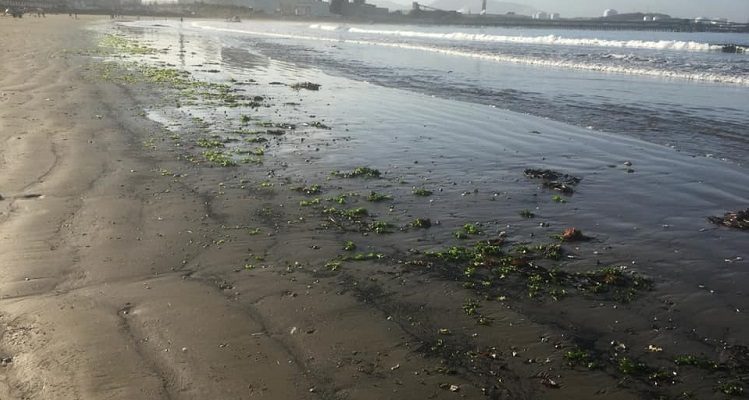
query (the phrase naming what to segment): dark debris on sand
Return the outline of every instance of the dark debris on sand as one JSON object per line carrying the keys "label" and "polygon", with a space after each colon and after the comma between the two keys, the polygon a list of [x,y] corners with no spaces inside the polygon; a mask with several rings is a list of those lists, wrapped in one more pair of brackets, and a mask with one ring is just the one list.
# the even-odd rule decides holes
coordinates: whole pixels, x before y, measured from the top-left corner
{"label": "dark debris on sand", "polygon": [[306,89],[307,90],[316,91],[320,89],[321,85],[319,84],[314,83],[310,82],[301,82],[303,83],[298,83],[291,85],[291,89],[292,88],[296,90]]}
{"label": "dark debris on sand", "polygon": [[749,207],[745,210],[741,210],[734,212],[729,212],[725,213],[723,217],[717,217],[713,216],[707,218],[709,221],[715,224],[722,225],[732,228],[743,230],[749,230]]}
{"label": "dark debris on sand", "polygon": [[541,179],[543,187],[554,189],[566,194],[572,194],[574,191],[573,187],[577,185],[581,180],[581,178],[547,169],[544,170],[540,169],[525,169],[524,174],[528,177],[534,179]]}

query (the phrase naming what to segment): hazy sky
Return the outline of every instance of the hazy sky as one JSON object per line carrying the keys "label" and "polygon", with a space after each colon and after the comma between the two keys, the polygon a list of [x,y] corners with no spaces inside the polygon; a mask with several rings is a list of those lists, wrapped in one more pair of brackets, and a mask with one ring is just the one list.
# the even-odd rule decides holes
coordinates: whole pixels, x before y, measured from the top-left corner
{"label": "hazy sky", "polygon": [[679,17],[694,17],[698,16],[713,17],[725,17],[738,22],[746,22],[749,18],[749,0],[514,0],[515,3],[530,5],[549,12],[559,12],[565,16],[596,16],[601,14],[604,9],[613,8],[620,12],[631,12],[635,11],[650,12],[660,12]]}

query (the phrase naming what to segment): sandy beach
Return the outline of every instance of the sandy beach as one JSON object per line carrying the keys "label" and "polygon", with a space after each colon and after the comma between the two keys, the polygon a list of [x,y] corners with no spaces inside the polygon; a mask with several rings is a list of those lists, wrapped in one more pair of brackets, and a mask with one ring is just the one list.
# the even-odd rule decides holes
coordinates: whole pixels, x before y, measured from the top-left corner
{"label": "sandy beach", "polygon": [[[317,288],[270,273],[259,273],[242,300],[249,308],[238,307],[232,299],[238,288],[227,292],[211,276],[189,279],[189,270],[205,252],[192,249],[191,243],[211,241],[221,221],[210,216],[204,201],[189,188],[152,173],[166,160],[143,156],[138,136],[145,126],[130,126],[122,113],[130,106],[114,88],[87,82],[81,77],[82,65],[65,57],[65,53],[92,47],[92,38],[82,27],[91,20],[53,16],[45,19],[3,20],[2,105],[2,262],[2,345],[3,364],[0,397],[6,399],[36,398],[55,399],[263,398],[284,399],[317,398],[333,388],[329,373],[335,372],[336,391],[344,390],[357,398],[385,398],[397,392],[410,399],[422,394],[422,382],[437,379],[396,370],[384,378],[365,371],[388,370],[412,357],[403,343],[403,334],[348,295],[322,301],[329,289]],[[409,369],[429,364],[417,358]],[[357,374],[368,376],[368,384],[358,383]],[[430,392],[445,396],[434,384]],[[238,248],[226,258],[236,258]],[[339,322],[339,315],[351,316]]]}
{"label": "sandy beach", "polygon": [[[0,335],[0,399],[474,399],[596,399],[681,398],[722,398],[745,383],[748,361],[744,290],[731,285],[746,278],[745,270],[715,270],[701,258],[743,260],[741,233],[709,227],[704,217],[738,205],[746,192],[744,170],[677,155],[663,162],[667,150],[631,139],[586,136],[585,131],[506,112],[471,126],[503,129],[507,175],[491,182],[479,173],[449,174],[482,151],[457,147],[464,138],[427,137],[441,116],[424,107],[424,120],[401,125],[419,134],[357,136],[356,132],[392,128],[402,119],[394,92],[285,67],[240,78],[240,71],[273,62],[220,50],[224,64],[239,56],[231,70],[210,61],[212,46],[180,30],[178,45],[168,35],[148,37],[96,17],[49,16],[45,18],[0,19]],[[521,171],[542,161],[588,172],[573,197],[562,197]],[[641,210],[613,204],[617,198],[634,196],[655,213],[674,208],[653,194],[660,184],[653,176],[669,176],[690,204],[672,220],[637,216]],[[729,184],[709,193],[691,180],[720,173]],[[462,112],[441,126],[458,130],[474,106],[449,105]],[[622,162],[632,160],[644,186],[623,185],[624,195],[613,179],[637,179]],[[548,239],[575,225],[594,240]],[[429,141],[446,155],[418,154],[420,143]],[[322,90],[292,89],[292,82],[322,82]],[[694,266],[694,275],[676,279],[678,265]],[[584,147],[587,159],[568,157]],[[353,169],[370,164],[381,169],[374,171]],[[477,133],[471,140],[492,142]],[[541,135],[556,129],[560,136]]]}
{"label": "sandy beach", "polygon": [[[3,19],[2,105],[2,262],[2,353],[11,361],[3,369],[1,398],[93,399],[98,398],[241,398],[273,388],[274,398],[305,398],[314,384],[305,385],[303,367],[294,361],[295,355],[275,339],[263,321],[233,307],[215,287],[186,279],[180,269],[196,255],[183,249],[190,240],[189,228],[199,228],[205,215],[204,203],[187,189],[155,179],[151,171],[156,163],[134,151],[134,135],[117,117],[126,103],[102,103],[104,89],[81,79],[81,65],[65,58],[63,51],[91,47],[91,38],[81,29],[89,20],[54,17],[19,21]],[[249,369],[244,366],[247,359],[254,359]]]}

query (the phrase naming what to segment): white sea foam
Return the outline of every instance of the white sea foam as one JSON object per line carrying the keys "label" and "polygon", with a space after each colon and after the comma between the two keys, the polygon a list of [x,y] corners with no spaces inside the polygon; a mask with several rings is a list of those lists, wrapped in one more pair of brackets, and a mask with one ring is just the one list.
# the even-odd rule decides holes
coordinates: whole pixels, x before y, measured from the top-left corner
{"label": "white sea foam", "polygon": [[344,26],[340,25],[332,25],[318,24],[309,25],[311,29],[315,29],[327,31],[338,31],[347,30],[348,28]]}
{"label": "white sea foam", "polygon": [[484,42],[518,44],[545,45],[577,46],[584,47],[600,47],[634,49],[643,49],[704,52],[709,51],[721,51],[723,46],[719,45],[689,41],[676,41],[668,40],[654,41],[632,40],[611,40],[592,38],[568,38],[555,35],[534,36],[493,35],[487,34],[456,32],[444,33],[412,31],[364,29],[337,25],[317,25],[310,25],[311,29],[330,31],[346,31],[361,34],[410,38],[425,38],[439,40],[470,42]]}
{"label": "white sea foam", "polygon": [[447,48],[413,44],[332,38],[264,32],[218,27],[207,25],[200,22],[194,22],[193,26],[208,30],[236,33],[267,37],[340,43],[386,47],[428,52],[439,54],[498,62],[528,65],[552,68],[559,68],[607,73],[644,76],[702,82],[711,82],[749,86],[749,76],[743,75],[733,75],[717,73],[680,71],[661,69],[654,67],[638,67],[623,65],[614,65],[590,62],[581,62],[566,60],[547,59],[534,56],[520,56],[481,52],[476,52]]}

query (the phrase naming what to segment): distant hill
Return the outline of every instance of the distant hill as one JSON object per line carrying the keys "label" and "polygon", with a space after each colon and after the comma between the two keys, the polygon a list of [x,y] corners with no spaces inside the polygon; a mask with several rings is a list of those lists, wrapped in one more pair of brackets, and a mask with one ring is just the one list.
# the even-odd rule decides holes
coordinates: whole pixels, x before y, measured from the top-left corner
{"label": "distant hill", "polygon": [[[481,0],[435,0],[430,4],[425,1],[425,4],[443,10],[456,10],[465,13],[469,13],[478,14],[481,10]],[[511,12],[522,15],[531,15],[537,11],[535,8],[521,4],[492,0],[487,0],[487,13],[492,14],[504,14]]]}

